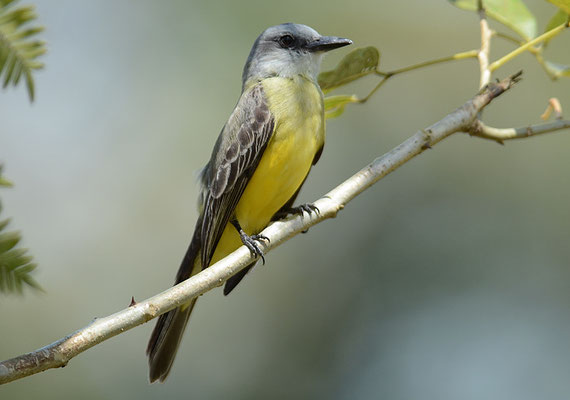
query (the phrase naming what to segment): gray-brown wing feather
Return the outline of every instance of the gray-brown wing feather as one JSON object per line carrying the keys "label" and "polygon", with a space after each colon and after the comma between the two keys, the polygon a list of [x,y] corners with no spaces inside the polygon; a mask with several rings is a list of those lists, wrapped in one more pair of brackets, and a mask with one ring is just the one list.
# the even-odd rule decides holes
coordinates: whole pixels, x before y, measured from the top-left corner
{"label": "gray-brown wing feather", "polygon": [[[243,94],[235,109],[219,137],[214,148],[211,160],[202,172],[202,191],[200,196],[203,212],[198,219],[193,237],[177,274],[176,284],[190,277],[193,272],[196,257],[201,253],[201,263],[203,268],[209,265],[214,251],[226,225],[233,216],[236,207],[270,139],[274,129],[274,120],[269,111],[261,85],[257,86]],[[186,325],[196,299],[193,299],[186,309],[178,308],[162,315],[159,319],[151,336],[147,349],[149,360],[149,375],[151,382],[156,380],[165,381],[171,368]]]}
{"label": "gray-brown wing feather", "polygon": [[274,130],[275,122],[271,114],[261,85],[257,85],[243,94],[235,109],[219,137],[213,152],[211,160],[204,172],[204,178],[207,189],[204,195],[203,223],[201,229],[201,241],[202,245],[201,260],[202,268],[206,268],[209,264],[225,227],[234,215],[235,209],[269,142]]}

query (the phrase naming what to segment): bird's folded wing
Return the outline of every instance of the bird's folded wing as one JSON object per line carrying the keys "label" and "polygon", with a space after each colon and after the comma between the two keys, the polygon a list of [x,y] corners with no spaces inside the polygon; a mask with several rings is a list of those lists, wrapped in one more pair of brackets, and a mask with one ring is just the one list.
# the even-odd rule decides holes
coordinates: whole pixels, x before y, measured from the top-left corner
{"label": "bird's folded wing", "polygon": [[235,209],[273,134],[275,123],[274,118],[269,109],[261,83],[244,92],[219,137],[214,148],[212,157],[204,172],[204,180],[207,187],[204,198],[203,221],[201,231],[202,250],[201,257],[202,268],[209,266],[216,247],[227,224],[233,216]]}

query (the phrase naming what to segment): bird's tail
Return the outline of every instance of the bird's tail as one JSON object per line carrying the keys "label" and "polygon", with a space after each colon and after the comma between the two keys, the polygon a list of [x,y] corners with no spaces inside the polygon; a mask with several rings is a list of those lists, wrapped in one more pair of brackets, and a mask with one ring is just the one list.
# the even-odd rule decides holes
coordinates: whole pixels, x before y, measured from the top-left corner
{"label": "bird's tail", "polygon": [[[188,320],[196,302],[197,298],[193,298],[189,303],[160,316],[150,338],[146,352],[148,356],[149,368],[149,378],[151,383],[157,380],[162,382],[167,378],[172,366]],[[195,267],[195,260],[199,258],[200,246],[200,229],[198,229],[200,222],[199,220],[189,247],[178,271],[175,284],[179,283],[187,279],[191,276],[201,271],[201,268]]]}
{"label": "bird's tail", "polygon": [[162,383],[167,377],[173,364],[175,357],[191,312],[197,299],[193,299],[190,304],[183,309],[180,307],[160,316],[153,332],[147,348],[147,354],[149,358],[149,380],[152,383],[158,380]]}

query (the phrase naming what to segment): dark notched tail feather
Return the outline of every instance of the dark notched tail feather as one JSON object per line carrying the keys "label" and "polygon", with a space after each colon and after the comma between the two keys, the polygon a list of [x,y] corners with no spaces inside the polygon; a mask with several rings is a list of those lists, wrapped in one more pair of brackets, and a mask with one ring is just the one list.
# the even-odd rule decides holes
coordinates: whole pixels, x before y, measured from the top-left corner
{"label": "dark notched tail feather", "polygon": [[167,378],[172,366],[186,326],[195,303],[197,299],[193,299],[190,305],[185,309],[178,308],[160,316],[152,335],[147,348],[147,354],[149,358],[149,380],[152,383],[158,380],[162,382]]}
{"label": "dark notched tail feather", "polygon": [[[180,307],[162,315],[159,317],[148,344],[146,352],[148,356],[149,368],[149,379],[151,383],[158,381],[162,382],[166,380],[172,367],[179,346],[191,313],[195,305],[197,299],[195,297],[184,309]],[[182,282],[199,271],[193,271],[195,261],[199,255],[201,247],[200,236],[202,218],[199,218],[195,229],[193,238],[179,269],[177,274],[175,284]],[[228,295],[241,281],[249,271],[255,264],[255,262],[228,279],[224,287],[224,295]]]}
{"label": "dark notched tail feather", "polygon": [[237,286],[254,265],[256,263],[252,263],[231,277],[227,280],[224,286],[223,293],[226,296]]}
{"label": "dark notched tail feather", "polygon": [[[162,382],[167,378],[172,366],[188,320],[197,299],[193,299],[190,304],[183,309],[180,307],[160,316],[153,331],[146,350],[149,360],[149,378],[151,383],[157,380]],[[198,255],[200,248],[200,242],[199,233],[200,229],[196,229],[190,245],[182,262],[177,275],[175,284],[179,283],[189,278],[193,273],[194,261]],[[201,223],[199,219],[198,224]]]}

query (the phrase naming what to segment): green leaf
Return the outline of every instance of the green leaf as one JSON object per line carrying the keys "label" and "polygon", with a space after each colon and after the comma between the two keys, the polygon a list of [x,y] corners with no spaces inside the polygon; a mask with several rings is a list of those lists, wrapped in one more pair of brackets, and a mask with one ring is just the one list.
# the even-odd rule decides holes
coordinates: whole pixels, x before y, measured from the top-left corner
{"label": "green leaf", "polygon": [[0,254],[4,253],[10,250],[16,246],[19,242],[21,238],[18,232],[8,232],[10,233],[6,233],[0,234]]}
{"label": "green leaf", "polygon": [[[558,10],[556,14],[551,18],[547,25],[545,29],[545,33],[568,21],[569,15],[565,12],[562,10]],[[545,40],[544,42],[544,46],[548,45],[549,40]]]}
{"label": "green leaf", "polygon": [[380,57],[379,51],[374,47],[366,47],[356,49],[346,55],[333,70],[320,73],[318,78],[318,82],[321,88],[324,93],[353,81],[361,77],[374,72],[378,66]]}
{"label": "green leaf", "polygon": [[325,97],[324,102],[325,114],[325,118],[329,119],[338,117],[343,113],[346,105],[352,103],[356,103],[360,100],[354,95],[350,96],[346,95],[338,95],[334,96]]}
{"label": "green leaf", "polygon": [[[2,171],[3,167],[0,163],[0,187],[9,187],[13,186],[12,182],[11,182],[2,175]],[[0,230],[2,229],[0,226]]]}
{"label": "green leaf", "polygon": [[548,61],[545,61],[544,64],[545,68],[549,74],[551,78],[555,80],[560,78],[563,77],[570,77],[570,66],[568,65],[560,64]]}
{"label": "green leaf", "polygon": [[[2,244],[2,249],[0,252],[0,292],[17,292],[21,293],[24,285],[31,287],[38,290],[43,290],[39,284],[35,281],[31,275],[32,271],[38,266],[34,263],[32,263],[33,257],[27,254],[27,249],[19,248],[14,248],[21,239],[20,235],[14,231],[4,235],[5,239]],[[10,248],[11,245],[13,247],[5,252],[5,248]]]}
{"label": "green leaf", "polygon": [[32,71],[43,68],[43,64],[36,59],[46,52],[45,43],[42,41],[34,39],[34,36],[43,31],[43,27],[29,27],[25,25],[37,18],[33,6],[27,6],[15,8],[10,6],[16,1],[12,0],[0,0],[0,77],[4,88],[10,85],[16,86],[20,81],[21,77],[24,76],[30,100],[33,101],[34,97],[34,84],[32,75]]}
{"label": "green leaf", "polygon": [[[37,265],[32,263],[33,257],[27,254],[27,250],[18,246],[21,240],[21,236],[19,232],[5,232],[5,229],[9,222],[9,219],[0,220],[0,292],[10,293],[13,292],[21,293],[26,285],[37,290],[44,291],[41,287],[33,278],[31,274]],[[2,165],[0,165],[0,176],[1,178]]]}
{"label": "green leaf", "polygon": [[18,1],[16,0],[0,0],[0,7],[4,7],[15,1]]}
{"label": "green leaf", "polygon": [[13,186],[13,183],[4,177],[0,175],[0,187],[9,187]]}
{"label": "green leaf", "polygon": [[[488,16],[508,27],[528,41],[535,37],[537,32],[537,26],[536,19],[521,0],[483,0],[483,5]],[[450,3],[459,8],[471,11],[478,11],[478,0],[448,0]]]}
{"label": "green leaf", "polygon": [[551,18],[544,31],[545,32],[547,32],[560,25],[568,21],[569,16],[566,12],[562,10],[558,10],[556,14]]}
{"label": "green leaf", "polygon": [[6,219],[1,221],[0,222],[0,231],[1,231],[9,224],[10,220],[11,219]]}
{"label": "green leaf", "polygon": [[566,14],[570,14],[570,0],[548,0],[548,1],[556,6],[560,9],[564,11]]}

